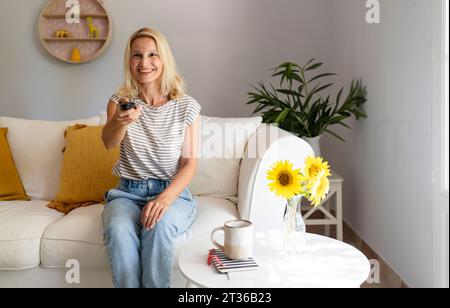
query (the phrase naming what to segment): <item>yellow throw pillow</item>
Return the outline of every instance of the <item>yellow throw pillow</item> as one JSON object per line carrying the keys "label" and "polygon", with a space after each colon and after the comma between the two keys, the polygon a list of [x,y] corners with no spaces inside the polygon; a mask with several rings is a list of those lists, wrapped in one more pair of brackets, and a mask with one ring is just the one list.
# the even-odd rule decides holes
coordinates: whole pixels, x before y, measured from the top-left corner
{"label": "yellow throw pillow", "polygon": [[6,136],[8,128],[0,128],[0,201],[25,200],[30,200],[25,191],[10,151],[9,145]]}
{"label": "yellow throw pillow", "polygon": [[61,173],[59,191],[55,200],[48,204],[49,207],[57,210],[66,214],[77,208],[104,202],[104,194],[109,190],[117,186],[119,178],[112,175],[112,169],[119,157],[119,148],[109,151],[104,146],[101,138],[103,126],[96,126],[77,125],[68,127],[65,134],[66,142],[66,147],[64,151],[64,158]]}

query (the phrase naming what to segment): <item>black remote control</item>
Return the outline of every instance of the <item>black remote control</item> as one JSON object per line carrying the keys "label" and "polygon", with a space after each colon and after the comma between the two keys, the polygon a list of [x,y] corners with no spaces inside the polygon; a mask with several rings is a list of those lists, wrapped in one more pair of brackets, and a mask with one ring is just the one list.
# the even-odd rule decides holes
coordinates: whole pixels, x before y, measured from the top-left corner
{"label": "black remote control", "polygon": [[120,104],[120,108],[122,111],[126,111],[132,109],[137,109],[137,104],[134,102],[125,102],[127,103],[122,103]]}

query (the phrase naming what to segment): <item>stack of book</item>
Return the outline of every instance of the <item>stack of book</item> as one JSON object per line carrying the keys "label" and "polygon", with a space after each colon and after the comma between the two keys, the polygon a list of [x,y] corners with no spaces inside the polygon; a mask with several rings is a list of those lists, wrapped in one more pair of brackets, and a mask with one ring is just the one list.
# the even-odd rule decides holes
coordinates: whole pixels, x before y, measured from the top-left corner
{"label": "stack of book", "polygon": [[226,257],[222,250],[218,249],[212,249],[209,254],[208,263],[213,263],[216,270],[220,273],[225,273],[241,271],[247,271],[258,270],[259,266],[253,257],[251,258],[240,260],[233,260]]}

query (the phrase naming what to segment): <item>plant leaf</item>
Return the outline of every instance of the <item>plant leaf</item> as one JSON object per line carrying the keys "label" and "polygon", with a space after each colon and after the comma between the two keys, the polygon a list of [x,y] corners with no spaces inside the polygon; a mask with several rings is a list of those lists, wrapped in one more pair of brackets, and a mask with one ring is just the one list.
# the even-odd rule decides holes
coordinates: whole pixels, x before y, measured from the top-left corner
{"label": "plant leaf", "polygon": [[333,85],[333,83],[328,83],[330,84],[327,84],[318,88],[313,91],[311,92],[315,94],[316,94],[321,91]]}
{"label": "plant leaf", "polygon": [[312,65],[305,69],[305,71],[309,71],[319,68],[321,66],[322,66],[323,63],[317,63],[313,65]]}
{"label": "plant leaf", "polygon": [[307,63],[306,63],[304,67],[308,66],[310,64],[314,61],[315,61],[315,58],[310,59]]}
{"label": "plant leaf", "polygon": [[327,129],[327,130],[324,131],[332,135],[340,140],[344,142],[346,142],[345,140],[335,133]]}
{"label": "plant leaf", "polygon": [[275,123],[282,123],[285,119],[287,115],[288,115],[290,111],[289,109],[285,109],[282,113],[279,114],[275,121]]}

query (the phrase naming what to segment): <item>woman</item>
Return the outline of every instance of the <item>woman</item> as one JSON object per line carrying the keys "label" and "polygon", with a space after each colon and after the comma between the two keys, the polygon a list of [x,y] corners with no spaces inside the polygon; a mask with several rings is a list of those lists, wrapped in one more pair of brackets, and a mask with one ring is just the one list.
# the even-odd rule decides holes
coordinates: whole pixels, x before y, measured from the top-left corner
{"label": "woman", "polygon": [[[108,253],[113,274],[114,287],[169,287],[174,256],[174,240],[187,230],[194,221],[197,203],[187,187],[196,172],[200,105],[192,98],[184,94],[184,83],[178,74],[173,56],[167,41],[162,34],[153,29],[144,28],[132,34],[127,44],[125,59],[125,82],[118,92],[111,97],[107,108],[108,120],[103,130],[102,138],[106,148],[111,149],[120,145],[120,158],[112,173],[120,177],[120,183],[117,188],[109,191],[105,194],[106,204],[103,212],[104,238]],[[137,105],[128,110],[121,110],[122,104],[131,101]]]}

